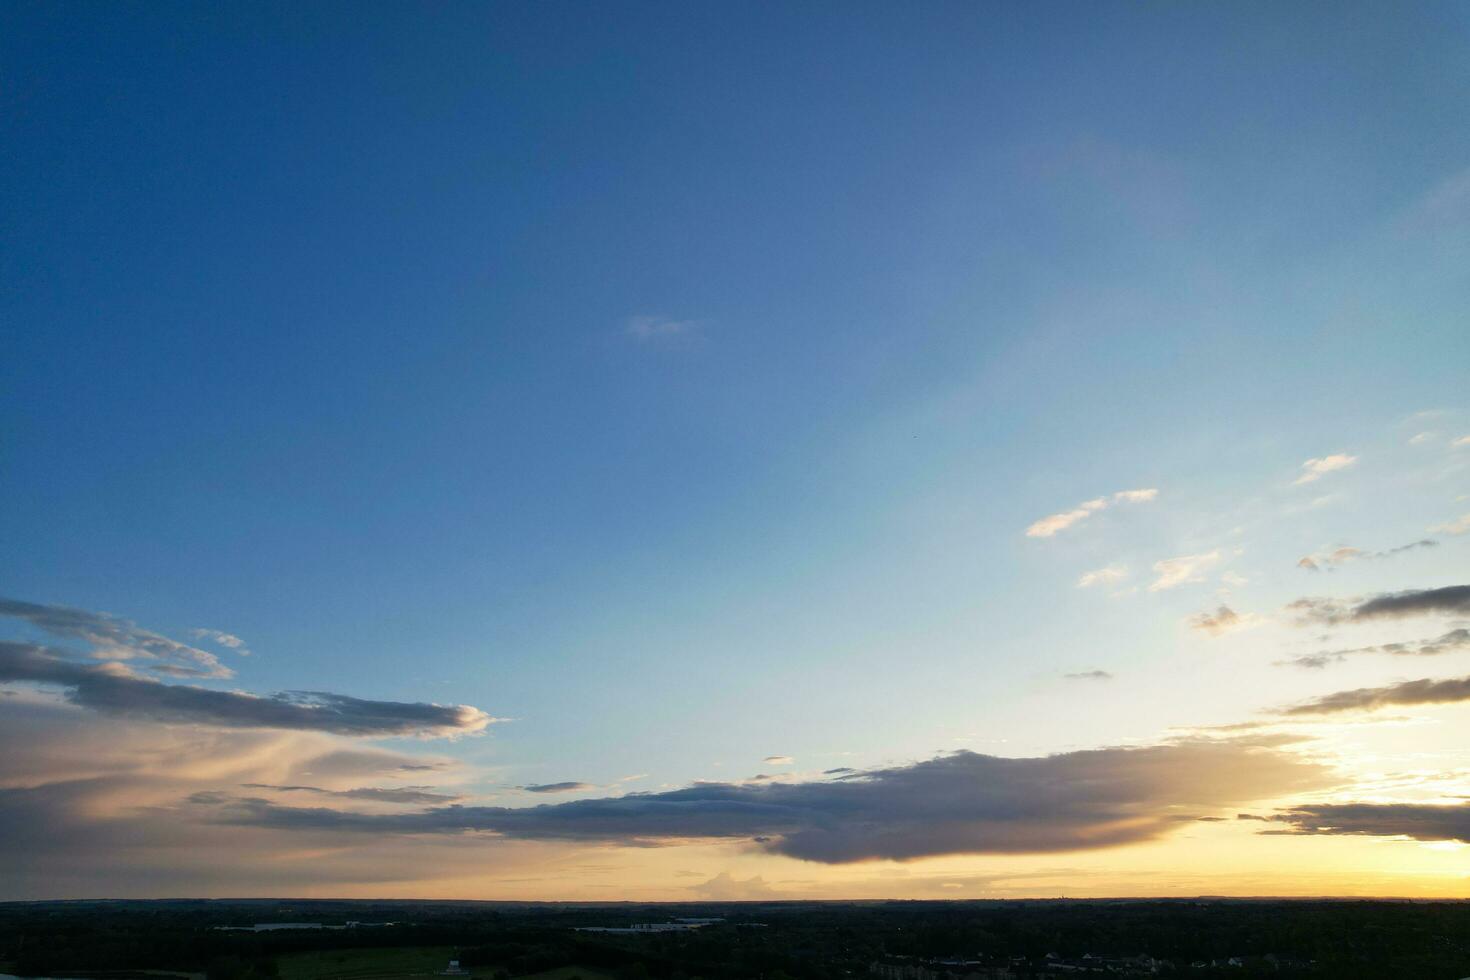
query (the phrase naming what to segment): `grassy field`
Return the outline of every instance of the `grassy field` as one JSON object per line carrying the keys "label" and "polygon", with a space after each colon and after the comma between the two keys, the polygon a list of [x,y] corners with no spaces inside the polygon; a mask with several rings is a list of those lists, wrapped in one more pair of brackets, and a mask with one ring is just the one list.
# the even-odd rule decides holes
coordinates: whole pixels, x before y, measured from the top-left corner
{"label": "grassy field", "polygon": [[[281,980],[399,980],[403,978],[428,978],[443,970],[456,952],[452,947],[406,947],[323,951],[280,956],[277,960]],[[611,974],[577,967],[565,967],[528,976],[523,980],[572,980],[575,976],[585,980],[612,980]],[[478,968],[472,974],[480,980],[491,977],[495,971],[491,968]]]}
{"label": "grassy field", "polygon": [[[450,947],[391,948],[331,950],[279,956],[277,960],[281,980],[394,980],[398,978],[431,976],[445,968],[456,951]],[[494,971],[476,971],[487,976]]]}

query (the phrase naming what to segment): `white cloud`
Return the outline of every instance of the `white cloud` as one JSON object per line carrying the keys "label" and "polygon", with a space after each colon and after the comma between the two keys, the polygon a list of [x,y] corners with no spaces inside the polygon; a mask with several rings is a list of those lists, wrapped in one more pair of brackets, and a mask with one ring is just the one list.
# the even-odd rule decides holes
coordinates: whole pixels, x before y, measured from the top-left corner
{"label": "white cloud", "polygon": [[685,334],[691,331],[698,323],[693,320],[678,320],[658,315],[633,315],[626,320],[625,332],[639,341],[646,342]]}
{"label": "white cloud", "polygon": [[1411,437],[1407,442],[1411,445],[1422,445],[1432,441],[1437,437],[1437,433],[1425,431],[1427,432],[1421,432]]}
{"label": "white cloud", "polygon": [[190,630],[192,636],[197,639],[206,639],[216,644],[230,649],[244,656],[250,656],[251,652],[244,640],[238,636],[217,630],[201,628]]}
{"label": "white cloud", "polygon": [[1099,584],[1108,584],[1117,582],[1127,577],[1128,573],[1127,569],[1121,565],[1114,564],[1105,567],[1086,572],[1078,579],[1077,588],[1086,588]]}
{"label": "white cloud", "polygon": [[1458,535],[1470,532],[1470,513],[1467,513],[1452,521],[1432,527],[1430,530],[1453,535]]}
{"label": "white cloud", "polygon": [[1070,510],[1050,515],[1036,521],[1028,527],[1025,533],[1030,537],[1050,537],[1063,530],[1116,503],[1135,503],[1150,502],[1157,497],[1158,491],[1155,487],[1119,491],[1109,496],[1099,497],[1082,503]]}
{"label": "white cloud", "polygon": [[1452,446],[1457,448],[1470,446],[1470,434],[1468,434],[1455,439],[1451,444]]}
{"label": "white cloud", "polygon": [[1153,569],[1159,576],[1148,588],[1152,592],[1169,589],[1188,582],[1200,581],[1205,570],[1214,565],[1221,559],[1218,549],[1210,552],[1196,555],[1181,556],[1157,562],[1153,565]]}
{"label": "white cloud", "polygon": [[1248,584],[1249,579],[1234,572],[1228,571],[1221,575],[1221,581],[1229,586],[1238,587]]}
{"label": "white cloud", "polygon": [[1335,471],[1343,469],[1355,463],[1359,457],[1343,454],[1335,454],[1324,457],[1308,459],[1302,465],[1303,473],[1294,481],[1293,485],[1300,485],[1316,481],[1326,474]]}

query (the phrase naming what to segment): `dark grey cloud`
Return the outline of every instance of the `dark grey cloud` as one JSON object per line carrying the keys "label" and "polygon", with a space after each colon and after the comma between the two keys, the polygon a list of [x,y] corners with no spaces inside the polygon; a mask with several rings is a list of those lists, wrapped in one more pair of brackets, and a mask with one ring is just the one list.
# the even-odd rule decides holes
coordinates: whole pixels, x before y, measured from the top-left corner
{"label": "dark grey cloud", "polygon": [[[112,615],[62,606],[39,604],[0,597],[0,616],[18,619],[52,636],[83,641],[90,646],[93,655],[103,659],[120,660],[141,660],[145,669],[173,676],[189,676],[211,678],[229,678],[234,673],[213,654],[139,627],[135,623]],[[238,638],[220,633],[216,634],[238,642]]]}
{"label": "dark grey cloud", "polygon": [[[257,783],[242,783],[241,788],[269,790],[279,792],[303,793],[323,796],[399,804],[427,805],[451,803],[462,798],[456,795],[433,792],[429,786],[383,787],[365,787],[342,790],[333,790],[307,785],[280,785]],[[225,802],[221,799],[214,802]]]}
{"label": "dark grey cloud", "polygon": [[1386,654],[1398,656],[1436,656],[1470,650],[1470,628],[1456,628],[1436,637],[1415,641],[1397,642],[1322,652],[1274,662],[1278,666],[1293,666],[1312,669],[1320,669],[1332,663],[1343,662],[1349,656],[1372,654]]}
{"label": "dark grey cloud", "polygon": [[598,785],[577,781],[563,781],[553,783],[525,785],[518,788],[528,792],[542,794],[551,794],[573,792],[582,792],[599,789]]}
{"label": "dark grey cloud", "polygon": [[1096,669],[1088,671],[1068,673],[1063,676],[1067,679],[1076,680],[1101,681],[1112,680],[1115,676],[1104,670]]}
{"label": "dark grey cloud", "polygon": [[1400,836],[1422,841],[1457,841],[1470,843],[1470,803],[1445,805],[1433,804],[1383,804],[1349,803],[1299,806],[1280,811],[1269,819],[1288,825],[1290,833],[1317,835],[1373,836]]}
{"label": "dark grey cloud", "polygon": [[47,648],[31,644],[0,642],[0,682],[19,681],[61,686],[71,703],[103,713],[168,723],[191,723],[225,727],[288,729],[370,737],[409,736],[445,736],[481,731],[495,719],[471,706],[367,700],[324,692],[288,692],[264,696],[165,683],[131,674],[120,663],[92,664],[66,660]]}
{"label": "dark grey cloud", "polygon": [[1382,594],[1363,599],[1344,600],[1331,598],[1309,597],[1297,600],[1287,606],[1287,611],[1296,615],[1298,625],[1355,623],[1430,614],[1470,614],[1470,585],[1460,585],[1424,590],[1411,590]]}
{"label": "dark grey cloud", "polygon": [[1359,710],[1370,710],[1387,706],[1423,705],[1453,703],[1470,700],[1470,677],[1443,680],[1421,679],[1375,688],[1363,688],[1336,692],[1281,709],[1277,713],[1290,716],[1317,715]]}
{"label": "dark grey cloud", "polygon": [[1353,611],[1352,618],[1356,620],[1391,618],[1432,613],[1470,614],[1470,584],[1426,590],[1411,590],[1377,596],[1361,604]]}
{"label": "dark grey cloud", "polygon": [[1018,760],[963,752],[915,764],[849,774],[840,779],[807,782],[707,783],[673,791],[581,800],[523,808],[448,806],[401,814],[364,814],[329,808],[287,807],[246,798],[201,808],[207,821],[261,828],[413,835],[478,832],[513,838],[649,846],[694,840],[741,839],[770,852],[828,864],[879,859],[906,860],[947,854],[1048,852],[1103,848],[1153,839],[1180,825],[1178,818],[1332,784],[1331,770],[1282,749],[1282,741],[1193,739],[1140,748],[1109,748]]}

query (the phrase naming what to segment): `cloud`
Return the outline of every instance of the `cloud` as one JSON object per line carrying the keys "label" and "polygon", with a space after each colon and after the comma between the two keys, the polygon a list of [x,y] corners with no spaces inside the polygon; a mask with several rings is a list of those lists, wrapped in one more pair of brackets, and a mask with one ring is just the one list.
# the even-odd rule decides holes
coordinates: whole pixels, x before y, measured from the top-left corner
{"label": "cloud", "polygon": [[242,788],[292,793],[305,793],[332,797],[388,803],[422,805],[442,804],[457,801],[463,797],[429,791],[430,787],[418,786],[392,787],[361,787],[344,790],[333,790],[307,785],[277,785],[261,783],[241,783]]}
{"label": "cloud", "polygon": [[1460,535],[1470,532],[1470,512],[1448,522],[1432,527],[1432,531],[1454,535]]}
{"label": "cloud", "polygon": [[1196,555],[1182,556],[1157,562],[1152,566],[1158,577],[1147,589],[1152,592],[1170,589],[1184,583],[1202,580],[1204,571],[1221,560],[1219,550],[1209,552]]}
{"label": "cloud", "polygon": [[945,854],[1032,853],[1105,848],[1155,839],[1179,826],[1179,812],[1224,809],[1335,784],[1330,769],[1282,749],[1280,739],[1191,739],[1144,747],[1097,749],[1036,758],[1002,758],[963,751],[910,765],[843,774],[834,779],[807,782],[707,783],[672,791],[517,808],[464,806],[436,807],[413,813],[363,814],[328,808],[297,808],[244,798],[200,808],[202,819],[246,827],[410,835],[479,832],[510,838],[648,846],[702,840],[743,840],[770,853],[829,864],[876,859],[908,860]]}
{"label": "cloud", "polygon": [[[160,897],[172,895],[301,894],[317,887],[338,893],[353,891],[411,893],[433,879],[506,874],[505,867],[530,860],[505,847],[467,850],[453,837],[372,839],[339,835],[285,835],[273,831],[208,825],[194,818],[201,805],[180,801],[205,792],[227,799],[244,783],[283,785],[309,784],[325,791],[348,791],[365,786],[364,778],[390,780],[410,767],[435,769],[453,779],[458,766],[437,756],[412,755],[316,732],[164,726],[83,712],[59,702],[11,699],[0,713],[0,900],[58,898],[104,894],[114,897]],[[378,805],[369,800],[311,794],[310,799],[355,806]]]}
{"label": "cloud", "polygon": [[1329,473],[1343,469],[1352,465],[1357,461],[1359,457],[1343,454],[1335,454],[1324,457],[1308,459],[1302,465],[1302,472],[1292,485],[1301,485],[1314,482]]}
{"label": "cloud", "polygon": [[1112,680],[1114,675],[1106,671],[1098,669],[1088,671],[1069,673],[1063,675],[1066,679],[1094,681],[1101,681]]}
{"label": "cloud", "polygon": [[793,757],[785,755],[772,755],[764,758],[763,762],[774,765],[791,765],[795,761]]}
{"label": "cloud", "polygon": [[1470,613],[1470,584],[1426,590],[1410,590],[1377,596],[1358,606],[1352,613],[1352,619],[1359,620],[1393,618],[1431,613]]}
{"label": "cloud", "polygon": [[1457,438],[1452,441],[1451,446],[1457,448],[1470,447],[1470,434],[1468,434]]}
{"label": "cloud", "polygon": [[776,898],[780,895],[759,875],[746,879],[736,879],[727,871],[719,874],[707,881],[690,887],[700,898],[716,902],[763,900]]}
{"label": "cloud", "polygon": [[1211,636],[1218,636],[1231,631],[1248,628],[1257,624],[1257,617],[1250,613],[1239,614],[1227,606],[1222,605],[1213,613],[1200,613],[1188,619],[1189,628],[1206,633]]}
{"label": "cloud", "polygon": [[1295,615],[1298,625],[1315,624],[1334,625],[1429,614],[1470,614],[1470,586],[1463,585],[1424,590],[1411,590],[1376,595],[1365,600],[1359,599],[1346,600],[1317,597],[1305,597],[1288,604],[1287,611]]}
{"label": "cloud", "polygon": [[1470,700],[1470,677],[1443,680],[1421,679],[1375,688],[1361,688],[1333,693],[1278,710],[1277,714],[1293,716],[1331,714],[1348,711],[1369,710],[1390,706],[1447,704]]}
{"label": "cloud", "polygon": [[1456,628],[1434,638],[1415,641],[1387,643],[1325,652],[1297,657],[1286,661],[1277,661],[1275,665],[1319,669],[1331,663],[1343,662],[1348,656],[1371,654],[1388,654],[1398,656],[1436,656],[1470,650],[1470,628]]}
{"label": "cloud", "polygon": [[479,732],[498,720],[471,706],[368,700],[324,692],[288,692],[266,696],[168,684],[132,674],[121,664],[87,664],[63,659],[45,646],[0,641],[0,681],[18,681],[61,686],[72,704],[103,713],[168,723],[197,724],[236,728],[267,728],[325,732],[360,737],[420,736],[441,737]]}
{"label": "cloud", "polygon": [[1407,441],[1411,445],[1421,445],[1426,444],[1432,441],[1437,437],[1437,433],[1429,431],[1424,431],[1413,436]]}
{"label": "cloud", "polygon": [[229,678],[234,672],[222,664],[215,655],[142,628],[131,622],[111,615],[62,606],[46,605],[0,597],[0,616],[19,619],[52,636],[83,641],[91,647],[90,655],[98,659],[125,661],[140,660],[144,668],[160,674],[206,678]]}
{"label": "cloud", "polygon": [[528,792],[540,794],[552,794],[576,792],[583,792],[600,789],[599,785],[578,781],[563,781],[554,783],[525,785],[518,788]]}
{"label": "cloud", "polygon": [[1288,825],[1292,834],[1318,835],[1405,837],[1421,841],[1457,841],[1470,843],[1470,804],[1347,803],[1297,806],[1276,813],[1269,819]]}
{"label": "cloud", "polygon": [[698,324],[696,320],[679,320],[657,315],[634,315],[626,319],[625,326],[625,333],[641,342],[649,342],[676,337],[687,334],[696,328]]}
{"label": "cloud", "polygon": [[251,656],[251,651],[243,639],[233,634],[206,628],[197,628],[190,631],[190,635],[197,639],[205,639],[230,649],[244,656]]}
{"label": "cloud", "polygon": [[1110,584],[1118,582],[1127,577],[1129,571],[1123,566],[1115,564],[1084,573],[1077,582],[1077,588],[1088,588],[1097,584]]}
{"label": "cloud", "polygon": [[1414,550],[1436,547],[1439,543],[1432,539],[1421,539],[1397,547],[1375,552],[1367,552],[1354,547],[1339,547],[1329,552],[1305,556],[1296,563],[1298,567],[1311,571],[1320,571],[1325,565],[1330,569],[1357,560],[1380,560]]}
{"label": "cloud", "polygon": [[1152,501],[1159,495],[1156,488],[1117,491],[1109,497],[1099,497],[1082,503],[1070,510],[1053,514],[1033,522],[1025,531],[1027,537],[1050,537],[1100,511],[1116,503],[1139,503]]}

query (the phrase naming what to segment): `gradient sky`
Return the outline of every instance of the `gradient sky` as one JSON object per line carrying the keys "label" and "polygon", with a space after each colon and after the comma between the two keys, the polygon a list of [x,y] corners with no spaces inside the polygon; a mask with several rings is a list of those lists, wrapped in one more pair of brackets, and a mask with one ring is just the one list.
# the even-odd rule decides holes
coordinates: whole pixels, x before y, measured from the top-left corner
{"label": "gradient sky", "polygon": [[5,4],[0,21],[0,744],[0,898],[179,895],[374,895],[552,899],[1190,894],[1470,895],[1470,340],[1470,9],[1463,4],[931,4]]}

